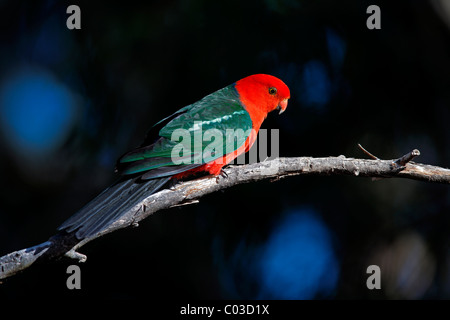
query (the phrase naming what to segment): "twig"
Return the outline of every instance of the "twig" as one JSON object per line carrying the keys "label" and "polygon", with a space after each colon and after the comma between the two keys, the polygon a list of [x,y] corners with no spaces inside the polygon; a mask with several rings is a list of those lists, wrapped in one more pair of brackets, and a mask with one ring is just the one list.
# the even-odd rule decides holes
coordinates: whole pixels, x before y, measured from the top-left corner
{"label": "twig", "polygon": [[367,155],[372,159],[375,160],[380,160],[380,159],[372,154],[363,147],[362,146],[361,144],[358,144],[358,147]]}
{"label": "twig", "polygon": [[[394,177],[441,183],[450,184],[450,169],[410,162],[410,160],[419,155],[418,149],[413,151],[396,160],[364,159],[347,158],[343,156],[320,158],[303,157],[293,158],[278,158],[258,163],[239,166],[230,166],[224,170],[227,178],[208,177],[179,183],[172,189],[166,189],[149,196],[104,230],[90,237],[80,241],[74,235],[61,232],[52,237],[48,241],[36,246],[11,253],[0,258],[0,279],[7,278],[39,261],[46,261],[67,256],[84,262],[87,257],[75,251],[85,244],[108,233],[130,226],[137,226],[139,222],[155,212],[177,206],[197,203],[200,198],[208,194],[236,185],[264,180],[278,180],[282,178],[297,175],[351,175],[361,177]],[[360,146],[371,158],[376,158],[364,149]]]}
{"label": "twig", "polygon": [[409,162],[416,157],[420,155],[420,151],[416,149],[415,149],[401,157],[394,161],[394,162],[400,166],[404,166]]}

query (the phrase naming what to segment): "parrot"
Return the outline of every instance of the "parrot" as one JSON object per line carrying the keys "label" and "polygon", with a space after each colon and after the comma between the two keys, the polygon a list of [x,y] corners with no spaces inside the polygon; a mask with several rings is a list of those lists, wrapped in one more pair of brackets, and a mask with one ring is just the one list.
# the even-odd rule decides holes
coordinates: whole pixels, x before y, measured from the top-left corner
{"label": "parrot", "polygon": [[[290,93],[288,86],[281,80],[274,76],[266,74],[254,74],[241,79],[232,84],[210,94],[198,101],[184,107],[153,125],[141,145],[121,156],[117,161],[115,171],[120,174],[120,178],[58,227],[59,231],[73,234],[80,240],[87,238],[105,229],[145,198],[161,190],[171,182],[187,179],[200,175],[225,176],[223,168],[241,154],[246,152],[252,147],[262,123],[271,111],[278,111],[280,114],[286,110]],[[203,136],[207,132],[212,132],[216,134],[214,139],[218,147],[207,153],[208,145]],[[230,138],[230,134],[238,130],[242,133]],[[181,137],[178,133],[184,133]]]}

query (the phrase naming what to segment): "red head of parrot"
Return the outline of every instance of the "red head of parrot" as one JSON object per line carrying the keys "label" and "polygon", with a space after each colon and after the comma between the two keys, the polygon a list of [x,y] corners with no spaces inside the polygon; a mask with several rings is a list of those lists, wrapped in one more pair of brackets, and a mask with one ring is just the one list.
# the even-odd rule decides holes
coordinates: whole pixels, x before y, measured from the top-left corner
{"label": "red head of parrot", "polygon": [[258,74],[254,75],[251,75],[236,82],[235,87],[239,94],[241,102],[244,106],[252,119],[254,129],[258,131],[262,123],[267,116],[268,113],[275,110],[279,110],[279,113],[284,112],[287,107],[288,100],[290,97],[290,90],[284,82],[274,76],[263,74]]}

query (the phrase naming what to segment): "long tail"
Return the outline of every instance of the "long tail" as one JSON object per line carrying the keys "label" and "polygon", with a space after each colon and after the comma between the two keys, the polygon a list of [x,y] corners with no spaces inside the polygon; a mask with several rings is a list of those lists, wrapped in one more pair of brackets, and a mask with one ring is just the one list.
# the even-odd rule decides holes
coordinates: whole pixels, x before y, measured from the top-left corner
{"label": "long tail", "polygon": [[81,240],[93,235],[107,227],[116,221],[130,209],[136,205],[146,197],[156,192],[160,189],[169,181],[171,177],[164,177],[143,181],[138,178],[126,179],[120,180],[105,190],[75,214],[58,227],[59,231],[75,232],[76,237]]}

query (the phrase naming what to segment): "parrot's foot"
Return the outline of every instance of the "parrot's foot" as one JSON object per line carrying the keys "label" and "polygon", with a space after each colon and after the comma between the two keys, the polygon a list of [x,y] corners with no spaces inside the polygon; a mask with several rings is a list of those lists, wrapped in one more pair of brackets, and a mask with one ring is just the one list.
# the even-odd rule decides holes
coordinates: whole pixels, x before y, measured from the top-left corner
{"label": "parrot's foot", "polygon": [[167,186],[167,189],[173,191],[177,190],[175,186],[181,181],[174,177],[172,178],[171,178]]}
{"label": "parrot's foot", "polygon": [[220,176],[222,176],[224,178],[228,178],[228,174],[225,172],[223,168],[221,168],[220,172]]}
{"label": "parrot's foot", "polygon": [[219,173],[216,177],[216,183],[220,183],[219,182],[220,177],[224,178],[228,178],[228,174],[222,169],[224,168],[221,168]]}

